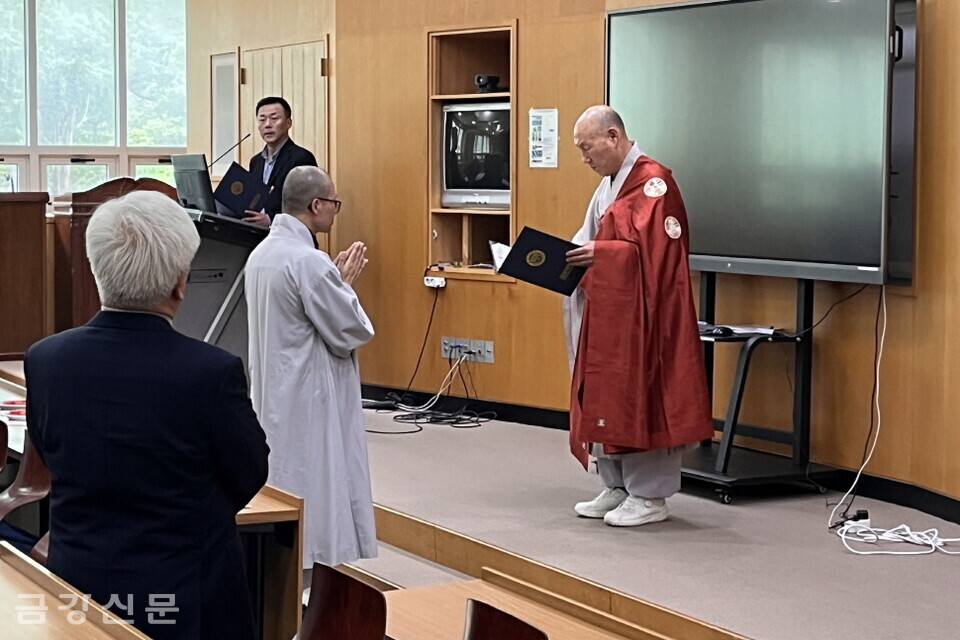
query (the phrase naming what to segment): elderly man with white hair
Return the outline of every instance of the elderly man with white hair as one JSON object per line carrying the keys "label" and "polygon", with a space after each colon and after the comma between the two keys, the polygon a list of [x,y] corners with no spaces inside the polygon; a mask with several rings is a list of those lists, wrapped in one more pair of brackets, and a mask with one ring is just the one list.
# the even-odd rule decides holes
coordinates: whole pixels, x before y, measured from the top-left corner
{"label": "elderly man with white hair", "polygon": [[48,568],[155,639],[252,639],[256,636],[235,516],[259,490],[267,476],[268,446],[250,402],[242,360],[218,348],[174,331],[171,320],[183,300],[189,267],[201,241],[189,215],[172,200],[156,192],[135,192],[99,206],[91,218],[86,233],[87,250],[103,308],[88,324],[48,337],[31,346],[25,357],[28,435],[52,474]]}

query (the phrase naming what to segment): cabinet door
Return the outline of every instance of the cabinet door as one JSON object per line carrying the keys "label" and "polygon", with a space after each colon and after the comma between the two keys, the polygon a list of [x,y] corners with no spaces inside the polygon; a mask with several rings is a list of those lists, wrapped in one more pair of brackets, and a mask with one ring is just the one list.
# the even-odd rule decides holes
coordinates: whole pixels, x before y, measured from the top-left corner
{"label": "cabinet door", "polygon": [[264,96],[282,96],[282,62],[281,47],[264,49],[248,50],[242,53],[241,95],[240,114],[242,135],[251,134],[240,146],[240,164],[247,166],[251,157],[262,149],[263,144],[257,130],[255,108],[257,102]]}
{"label": "cabinet door", "polygon": [[291,136],[297,143],[313,152],[321,168],[328,169],[326,129],[326,112],[327,92],[326,79],[323,75],[322,61],[325,57],[325,42],[318,41],[282,47],[282,95],[290,103],[293,113],[293,125]]}
{"label": "cabinet door", "polygon": [[257,101],[266,96],[282,96],[291,105],[293,124],[291,136],[297,143],[313,152],[320,166],[327,169],[327,86],[322,67],[326,49],[324,41],[306,43],[245,51],[242,54],[242,66],[244,70],[244,81],[240,90],[241,100],[240,111],[242,135],[252,134],[241,146],[241,163],[246,165],[251,157],[263,147],[257,130],[255,109]]}

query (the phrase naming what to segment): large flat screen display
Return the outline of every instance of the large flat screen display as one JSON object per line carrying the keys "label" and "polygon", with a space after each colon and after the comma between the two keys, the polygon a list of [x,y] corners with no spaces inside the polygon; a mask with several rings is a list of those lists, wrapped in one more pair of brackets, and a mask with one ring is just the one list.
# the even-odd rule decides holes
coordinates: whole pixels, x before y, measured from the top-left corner
{"label": "large flat screen display", "polygon": [[871,283],[885,282],[889,202],[891,85],[894,62],[903,38],[894,27],[893,0],[735,0],[654,7],[608,14],[607,102],[623,116],[628,134],[645,153],[671,169],[683,195],[689,218],[692,268],[703,270]]}

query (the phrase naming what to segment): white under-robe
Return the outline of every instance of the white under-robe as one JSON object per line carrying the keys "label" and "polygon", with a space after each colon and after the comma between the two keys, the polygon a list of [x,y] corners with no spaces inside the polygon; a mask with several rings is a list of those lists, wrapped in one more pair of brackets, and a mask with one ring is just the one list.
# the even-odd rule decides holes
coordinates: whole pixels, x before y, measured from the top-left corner
{"label": "white under-robe", "polygon": [[245,292],[248,310],[249,366],[252,402],[271,448],[268,483],[304,498],[303,567],[308,569],[316,561],[330,566],[378,555],[357,360],[354,351],[374,337],[374,329],[351,286],[344,282],[329,255],[316,249],[311,231],[295,217],[281,213],[274,218],[269,235],[250,253],[245,270]]}

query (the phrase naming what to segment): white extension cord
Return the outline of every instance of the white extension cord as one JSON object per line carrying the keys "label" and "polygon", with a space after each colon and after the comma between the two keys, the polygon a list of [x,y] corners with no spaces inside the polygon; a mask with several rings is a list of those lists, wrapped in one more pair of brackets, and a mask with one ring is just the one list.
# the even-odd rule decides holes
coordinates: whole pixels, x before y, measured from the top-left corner
{"label": "white extension cord", "polygon": [[[960,543],[960,538],[940,538],[938,529],[934,528],[917,532],[911,530],[907,525],[902,524],[892,529],[872,528],[869,518],[865,520],[848,520],[837,532],[845,547],[850,551],[858,555],[922,555],[934,553],[938,551],[952,555],[960,555],[960,549],[950,550],[945,547],[952,543]],[[922,549],[907,551],[900,551],[885,549],[864,550],[852,547],[851,543],[878,545],[885,543],[906,543],[926,547]]]}

